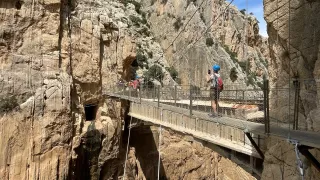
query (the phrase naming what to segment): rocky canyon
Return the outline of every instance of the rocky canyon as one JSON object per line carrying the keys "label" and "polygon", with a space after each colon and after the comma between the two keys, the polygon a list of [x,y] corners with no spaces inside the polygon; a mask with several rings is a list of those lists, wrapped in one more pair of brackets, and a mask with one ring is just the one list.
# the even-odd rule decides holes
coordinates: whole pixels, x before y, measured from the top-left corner
{"label": "rocky canyon", "polygon": [[[208,88],[205,79],[207,71],[215,63],[220,64],[223,70],[221,74],[226,85],[237,84],[237,88],[262,88],[263,79],[269,79],[271,88],[279,87],[290,89],[289,79],[299,78],[303,80],[299,97],[299,126],[302,130],[319,131],[319,103],[318,90],[320,43],[320,2],[315,0],[280,1],[272,0],[264,0],[264,12],[268,27],[269,38],[259,36],[259,24],[254,15],[242,12],[229,1],[219,0],[56,0],[0,0],[0,179],[80,179],[157,179],[159,173],[160,179],[300,179],[292,144],[270,137],[266,141],[265,159],[260,173],[255,173],[226,149],[203,141],[186,134],[153,125],[143,125],[133,128],[129,131],[128,127],[131,119],[128,115],[129,105],[127,101],[106,96],[105,92],[115,86],[120,80],[129,81],[137,75],[143,77],[147,85],[190,85],[200,89]],[[285,95],[270,91],[270,113],[283,123],[295,112],[288,99],[292,98],[290,91]],[[306,179],[319,179],[320,173],[304,158]],[[310,152],[320,161],[319,149],[314,149]],[[153,75],[160,71],[159,77]],[[159,162],[159,145],[161,150]]]}

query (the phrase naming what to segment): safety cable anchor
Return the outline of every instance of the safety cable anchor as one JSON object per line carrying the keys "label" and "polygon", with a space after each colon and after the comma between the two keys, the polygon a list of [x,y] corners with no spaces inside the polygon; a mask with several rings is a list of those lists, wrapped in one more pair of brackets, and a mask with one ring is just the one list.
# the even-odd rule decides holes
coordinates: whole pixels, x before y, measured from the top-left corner
{"label": "safety cable anchor", "polygon": [[293,139],[287,139],[288,142],[294,145],[295,149],[296,156],[297,160],[298,169],[300,174],[303,180],[304,176],[304,166],[302,161],[300,157],[300,153],[298,148],[300,145],[298,141]]}

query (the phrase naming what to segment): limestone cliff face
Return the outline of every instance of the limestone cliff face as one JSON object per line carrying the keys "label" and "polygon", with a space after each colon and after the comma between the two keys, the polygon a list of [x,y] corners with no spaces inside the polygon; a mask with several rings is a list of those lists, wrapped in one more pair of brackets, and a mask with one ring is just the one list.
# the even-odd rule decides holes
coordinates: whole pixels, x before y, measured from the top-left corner
{"label": "limestone cliff face", "polygon": [[[289,4],[289,0],[280,1],[264,0],[265,18],[268,24],[269,44],[271,59],[269,65],[269,75],[271,88],[284,89],[279,91],[271,89],[270,94],[270,107],[271,105],[270,115],[279,122],[291,123],[291,129],[293,122],[295,89],[292,82],[293,78],[300,78],[301,87],[298,96],[299,105],[298,122],[298,130],[319,131],[320,127],[318,117],[320,111],[319,106],[319,85],[318,81],[319,75],[320,31],[320,25],[319,10],[320,5],[319,1],[303,0],[297,1],[293,1]],[[266,159],[264,165],[265,168],[263,174],[264,179],[278,179],[281,177],[289,179],[299,179],[299,173],[297,169],[293,145],[285,142],[274,139],[270,139],[268,145],[269,149],[266,153]],[[304,161],[306,170],[306,178],[313,179],[319,179],[319,174],[308,161]],[[313,150],[313,154],[319,159],[319,150]],[[288,80],[291,79],[290,86]]]}
{"label": "limestone cliff face", "polygon": [[[112,49],[104,45],[102,34],[110,30],[110,26],[103,27],[102,23],[98,20],[98,16],[106,16],[106,12],[102,12],[92,17],[93,11],[88,11],[89,3],[81,1],[84,5],[74,1],[57,1],[53,0],[39,1],[26,0],[22,1],[0,1],[0,59],[1,67],[0,82],[1,86],[0,151],[0,179],[76,179],[90,177],[97,180],[104,168],[114,168],[102,176],[116,177],[118,169],[114,162],[119,158],[121,130],[121,123],[123,119],[123,113],[120,102],[102,99],[102,65],[104,50],[111,54]],[[96,121],[86,121],[84,107],[88,105],[95,105],[90,113],[96,117]],[[130,53],[130,50],[123,54]],[[104,72],[108,72],[107,67]]]}
{"label": "limestone cliff face", "polygon": [[[169,49],[164,53],[169,65],[175,67],[180,74],[183,84],[188,84],[189,80],[194,85],[201,87],[206,86],[205,78],[208,69],[211,69],[212,65],[216,63],[220,65],[222,69],[220,72],[226,84],[241,84],[246,88],[246,83],[249,85],[257,86],[257,81],[261,83],[263,76],[268,76],[266,67],[269,59],[269,52],[267,40],[259,35],[258,21],[251,15],[243,15],[236,7],[232,5],[227,8],[228,3],[222,0],[206,1],[197,0],[195,1],[182,1],[178,0],[158,1],[147,0],[142,2],[151,26],[151,31],[159,42],[164,50]],[[232,68],[236,72],[237,78],[231,75]],[[175,40],[171,47],[170,44],[175,38]],[[181,32],[180,36],[176,39],[177,35]]]}
{"label": "limestone cliff face", "polygon": [[[248,172],[239,164],[237,164],[230,160],[230,154],[226,153],[223,149],[217,146],[203,142],[185,134],[176,132],[163,128],[162,127],[160,136],[160,128],[152,126],[150,127],[145,126],[143,127],[136,127],[131,130],[131,137],[130,144],[135,147],[135,155],[139,161],[139,169],[142,169],[146,177],[152,179],[157,179],[159,172],[160,179],[228,179],[251,180],[256,179],[253,175]],[[160,151],[160,162],[158,166],[159,153]],[[148,144],[143,143],[148,141]]]}
{"label": "limestone cliff face", "polygon": [[[154,19],[158,11],[147,16],[141,13],[143,8],[138,6],[137,2],[118,1],[90,0],[79,1],[75,0],[46,0],[42,1],[26,0],[0,1],[0,61],[1,65],[0,82],[0,155],[0,179],[116,179],[122,176],[125,153],[125,143],[121,135],[127,135],[120,130],[124,127],[125,116],[128,106],[125,102],[109,99],[102,96],[103,91],[114,85],[120,79],[129,80],[132,75],[132,64],[139,54],[148,57],[137,70],[140,75],[146,72],[148,67],[157,64],[164,72],[163,83],[167,85],[175,83],[166,68],[171,66],[176,54],[163,54],[163,45],[166,41],[157,42],[156,29],[162,27],[150,25],[151,22],[159,22],[160,19]],[[240,72],[240,67],[235,65],[221,43],[222,39],[234,52],[239,53],[239,63],[242,50],[241,46],[233,47],[234,38],[222,38],[213,36],[214,44],[204,48],[195,48],[196,53],[194,59],[198,59],[198,55],[205,53],[204,59],[214,57],[225,67],[236,67],[239,71],[237,83],[245,79],[246,75]],[[153,175],[141,170],[144,166],[140,158],[136,159],[134,155],[140,153],[139,146],[131,149],[127,163],[127,178],[135,177],[141,179]],[[211,163],[217,166],[218,162],[217,154],[201,147],[199,151],[205,151],[204,157],[211,159],[204,168],[196,167],[199,171],[190,169],[186,172],[180,167],[175,173],[166,168],[167,177],[178,177],[180,172],[184,172],[183,177],[198,177],[202,169],[209,169]],[[256,37],[256,30],[250,30],[252,39],[248,40],[254,49],[262,40]],[[175,159],[170,159],[171,155],[167,152],[162,162],[168,167]],[[187,42],[180,39],[174,47],[183,47]],[[215,177],[220,175],[210,171],[204,177]],[[221,161],[220,165],[229,164],[236,165],[227,160]],[[163,6],[159,3],[151,8],[159,8],[159,13]],[[191,10],[196,8],[192,3],[186,7]],[[211,21],[213,17],[209,13],[207,22]],[[199,62],[190,60],[189,63],[200,64]],[[204,28],[206,23],[201,22],[200,27]],[[191,58],[193,54],[191,50],[188,54]],[[186,156],[191,156],[191,152],[186,152]],[[168,141],[169,148],[173,142]],[[197,24],[192,30],[199,28]],[[177,32],[173,32],[171,40]],[[199,80],[201,72],[196,76]],[[190,147],[191,143],[187,143],[186,147]],[[194,165],[190,159],[190,167]],[[205,162],[200,158],[196,161]],[[237,177],[233,176],[227,176],[232,179]],[[221,1],[221,7],[226,6]],[[203,67],[205,73],[208,67]],[[171,26],[167,30],[172,31]],[[192,147],[197,149],[199,145]]]}

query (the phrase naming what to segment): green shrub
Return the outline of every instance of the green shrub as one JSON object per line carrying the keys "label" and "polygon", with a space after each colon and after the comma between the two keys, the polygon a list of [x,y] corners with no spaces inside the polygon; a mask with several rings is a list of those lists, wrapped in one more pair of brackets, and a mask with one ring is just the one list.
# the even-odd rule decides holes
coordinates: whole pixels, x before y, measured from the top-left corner
{"label": "green shrub", "polygon": [[178,17],[174,23],[175,24],[173,24],[176,31],[178,31],[179,30],[182,25],[183,27],[183,25],[182,21],[180,17]]}
{"label": "green shrub", "polygon": [[233,82],[237,80],[238,76],[237,73],[238,75],[238,73],[235,67],[233,67],[232,69],[231,67],[230,74],[230,78],[232,81]]}
{"label": "green shrub", "polygon": [[195,5],[196,0],[187,0],[187,8],[192,1]]}
{"label": "green shrub", "polygon": [[157,65],[154,65],[150,67],[144,74],[144,79],[146,84],[148,85],[152,85],[152,81],[155,80],[159,80],[157,81],[162,82],[162,80],[164,76],[164,74],[161,67]]}
{"label": "green shrub", "polygon": [[257,80],[256,75],[253,73],[251,73],[247,75],[247,83],[246,83],[248,87],[249,84],[253,86],[255,86],[255,80]]}
{"label": "green shrub", "polygon": [[257,86],[261,89],[263,90],[264,88],[263,83],[259,82],[257,82]]}
{"label": "green shrub", "polygon": [[176,80],[178,77],[178,73],[176,69],[172,66],[171,67],[167,67],[166,69],[170,74],[170,76],[174,79],[172,80]]}
{"label": "green shrub", "polygon": [[234,52],[230,50],[228,46],[226,44],[224,47],[225,51],[229,54],[231,59],[232,59],[234,63],[237,63],[238,61],[237,57],[237,53]]}
{"label": "green shrub", "polygon": [[254,86],[254,79],[252,75],[249,75],[247,78],[246,86],[247,84],[247,86],[251,85]]}
{"label": "green shrub", "polygon": [[16,96],[5,96],[7,97],[0,98],[0,114],[3,114],[7,112],[11,111],[15,108],[19,106]]}
{"label": "green shrub", "polygon": [[144,66],[147,62],[147,57],[143,54],[142,50],[139,49],[137,50],[136,59],[139,67],[144,67]]}
{"label": "green shrub", "polygon": [[239,11],[244,15],[245,15],[246,9],[242,9],[242,10]]}
{"label": "green shrub", "polygon": [[132,22],[133,24],[134,25],[138,27],[140,27],[141,19],[140,18],[133,15],[130,15],[129,18]]}
{"label": "green shrub", "polygon": [[205,22],[205,18],[203,14],[204,13],[200,13],[200,17],[203,22],[205,23],[206,21]]}
{"label": "green shrub", "polygon": [[153,58],[153,53],[154,52],[150,51],[148,53],[149,58],[153,59],[151,58]]}
{"label": "green shrub", "polygon": [[141,10],[140,12],[141,7],[141,3],[137,2],[133,0],[121,0],[122,4],[123,3],[126,7],[128,3],[130,3],[134,5],[135,7],[136,12],[140,14]]}
{"label": "green shrub", "polygon": [[161,0],[161,4],[166,4],[168,0]]}
{"label": "green shrub", "polygon": [[214,44],[214,42],[212,38],[211,37],[207,37],[209,38],[206,38],[206,45],[210,47]]}

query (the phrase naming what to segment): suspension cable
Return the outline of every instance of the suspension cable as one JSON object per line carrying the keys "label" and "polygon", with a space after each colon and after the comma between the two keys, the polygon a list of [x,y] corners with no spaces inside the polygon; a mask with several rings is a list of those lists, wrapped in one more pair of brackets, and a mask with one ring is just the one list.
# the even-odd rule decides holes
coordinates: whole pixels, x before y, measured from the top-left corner
{"label": "suspension cable", "polygon": [[[158,152],[159,156],[158,157],[158,168],[157,172],[158,176],[158,180],[160,179],[160,167],[161,153],[160,149],[161,143],[162,127],[160,123],[159,130],[159,139],[158,148]],[[162,122],[163,119],[163,113],[161,108],[161,112],[160,116]]]}
{"label": "suspension cable", "polygon": [[131,127],[132,117],[131,115],[129,126],[129,131],[127,144],[126,151],[126,155],[124,167],[124,172],[122,180],[125,180],[126,170],[126,165],[128,157],[129,144],[130,140],[131,132]]}
{"label": "suspension cable", "polygon": [[288,62],[289,67],[289,71],[288,73],[289,79],[288,77],[289,82],[288,87],[289,85],[288,100],[288,113],[289,117],[288,124],[289,128],[288,135],[289,139],[291,135],[290,124],[290,106],[291,108],[290,103],[291,105],[290,96],[290,88],[291,78],[290,73],[291,69],[290,54],[290,45],[291,41],[290,43],[291,33],[290,35],[291,29],[291,0],[289,0],[288,8],[289,12],[288,29],[288,58],[289,64]]}

